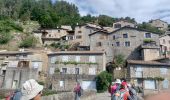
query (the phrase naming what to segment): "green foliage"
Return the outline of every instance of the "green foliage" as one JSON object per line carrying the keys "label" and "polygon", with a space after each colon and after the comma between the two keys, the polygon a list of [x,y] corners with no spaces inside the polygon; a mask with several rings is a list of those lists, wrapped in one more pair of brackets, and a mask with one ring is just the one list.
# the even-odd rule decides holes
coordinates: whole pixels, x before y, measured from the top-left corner
{"label": "green foliage", "polygon": [[99,63],[87,62],[78,62],[74,61],[62,62],[57,61],[54,63],[59,64],[64,64],[65,65],[70,64],[79,65],[77,64],[82,64],[95,65]]}
{"label": "green foliage", "polygon": [[125,63],[124,55],[120,54],[119,54],[115,56],[114,59],[113,63],[114,63],[113,67],[115,68],[119,67],[123,67]]}
{"label": "green foliage", "polygon": [[42,96],[46,96],[50,95],[57,94],[57,91],[51,90],[45,90],[42,92]]}
{"label": "green foliage", "polygon": [[38,83],[38,84],[43,85],[45,85],[45,83],[41,81],[39,82]]}
{"label": "green foliage", "polygon": [[59,68],[55,68],[55,73],[59,73],[60,72]]}
{"label": "green foliage", "polygon": [[109,85],[110,83],[111,85],[112,79],[112,74],[109,73],[105,71],[101,72],[98,76],[97,74],[96,80],[97,92],[102,92],[106,91]]}
{"label": "green foliage", "polygon": [[9,42],[11,38],[12,38],[10,33],[9,32],[1,31],[0,34],[0,44],[5,44]]}
{"label": "green foliage", "polygon": [[144,22],[144,23],[138,25],[138,28],[141,29],[147,30],[153,32],[158,33],[160,35],[164,33],[164,31],[159,30],[155,27],[154,27],[149,24]]}
{"label": "green foliage", "polygon": [[153,39],[144,39],[143,42],[145,43],[149,43],[154,42]]}
{"label": "green foliage", "polygon": [[158,81],[163,81],[165,79],[162,77],[155,77],[154,79]]}
{"label": "green foliage", "polygon": [[112,26],[114,21],[116,20],[108,16],[104,15],[99,15],[98,20],[98,24],[102,26],[110,26],[111,27]]}
{"label": "green foliage", "polygon": [[56,43],[54,42],[49,46],[55,47],[53,48],[63,49],[61,50],[69,49],[70,45],[64,44],[58,43],[60,42]]}
{"label": "green foliage", "polygon": [[23,47],[27,48],[35,46],[36,42],[37,42],[36,38],[32,36],[27,36],[29,37],[25,37],[21,42],[19,46],[19,47]]}

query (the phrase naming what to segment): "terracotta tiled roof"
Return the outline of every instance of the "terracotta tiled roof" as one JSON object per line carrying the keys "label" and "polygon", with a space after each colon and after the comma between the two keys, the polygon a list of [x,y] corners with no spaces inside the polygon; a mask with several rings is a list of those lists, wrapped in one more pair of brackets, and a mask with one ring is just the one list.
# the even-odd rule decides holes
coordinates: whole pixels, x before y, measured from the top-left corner
{"label": "terracotta tiled roof", "polygon": [[47,54],[50,55],[55,55],[68,54],[76,54],[74,55],[80,54],[78,55],[85,54],[102,54],[106,52],[103,51],[61,51],[57,52],[52,52]]}
{"label": "terracotta tiled roof", "polygon": [[165,66],[169,65],[170,67],[170,65],[166,63],[162,63],[155,61],[150,61],[136,60],[127,60],[127,63],[131,64],[135,64],[148,65],[167,65]]}

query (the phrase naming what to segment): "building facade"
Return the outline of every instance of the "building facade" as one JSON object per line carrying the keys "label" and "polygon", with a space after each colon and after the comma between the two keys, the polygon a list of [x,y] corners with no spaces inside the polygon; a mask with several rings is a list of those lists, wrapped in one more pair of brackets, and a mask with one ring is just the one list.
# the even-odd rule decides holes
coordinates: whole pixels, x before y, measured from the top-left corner
{"label": "building facade", "polygon": [[133,60],[129,60],[127,61],[128,65],[127,63],[128,72],[128,76],[132,83],[136,84],[136,86],[139,86],[144,88],[144,93],[145,95],[151,93],[155,93],[153,92],[157,93],[159,91],[164,90],[168,90],[170,87],[170,83],[169,85],[170,79],[170,65],[166,63],[161,63],[157,61],[143,61]]}
{"label": "building facade", "polygon": [[140,48],[138,48],[146,42],[151,41],[149,42],[154,41],[155,43],[155,45],[159,46],[159,35],[155,33],[145,30],[141,30],[137,28],[128,27],[124,27],[119,29],[115,31],[114,31],[108,35],[108,38],[110,43],[109,44],[114,47],[113,48],[114,56],[120,54],[124,55],[126,57],[124,58],[131,59],[141,59],[141,55],[142,56],[140,52]]}
{"label": "building facade", "polygon": [[149,23],[150,25],[156,27],[157,29],[165,31],[168,30],[168,23],[159,19],[155,19],[157,20],[151,20]]}
{"label": "building facade", "polygon": [[120,20],[114,23],[113,24],[113,29],[115,30],[119,29],[123,27],[131,27],[136,28],[136,23],[132,23],[125,20]]}
{"label": "building facade", "polygon": [[41,59],[41,55],[34,54],[33,52],[25,51],[3,51],[5,52],[0,52],[1,61],[0,59],[1,67],[1,72],[0,74],[4,77],[2,81],[1,86],[2,88],[11,89],[11,88],[13,89],[20,88],[25,81],[32,78],[32,79],[41,80],[39,79],[42,72],[43,67],[43,63]]}
{"label": "building facade", "polygon": [[[61,52],[50,53],[48,54],[49,58],[49,77],[51,78],[52,84],[53,89],[59,90],[68,89],[73,89],[73,87],[65,88],[65,86],[69,86],[70,82],[72,82],[72,85],[78,81],[81,83],[83,88],[86,89],[95,89],[95,76],[101,72],[105,70],[105,64],[106,66],[105,59],[105,53],[101,51],[63,51]],[[57,75],[58,76],[59,76],[56,80],[53,78],[52,77]],[[68,77],[70,77],[71,80],[70,81]],[[69,84],[67,84],[68,82]]]}
{"label": "building facade", "polygon": [[170,33],[168,32],[164,35],[160,36],[159,40],[160,42],[160,48],[162,56],[166,56],[170,57]]}

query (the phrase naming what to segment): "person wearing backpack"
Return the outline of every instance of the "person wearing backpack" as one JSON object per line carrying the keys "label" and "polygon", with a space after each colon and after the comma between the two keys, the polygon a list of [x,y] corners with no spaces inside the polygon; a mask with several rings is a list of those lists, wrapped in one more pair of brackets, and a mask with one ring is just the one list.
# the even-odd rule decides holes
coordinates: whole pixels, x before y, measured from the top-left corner
{"label": "person wearing backpack", "polygon": [[121,86],[120,90],[115,93],[115,96],[113,100],[128,100],[128,98],[130,95],[128,91],[126,89],[126,84],[123,82],[121,85]]}
{"label": "person wearing backpack", "polygon": [[132,87],[129,83],[128,85],[128,88],[130,96],[129,97],[128,96],[129,100],[137,100],[137,93],[133,86],[132,84]]}
{"label": "person wearing backpack", "polygon": [[82,89],[80,85],[80,83],[77,83],[74,89],[75,96],[75,100],[80,100],[80,98],[82,94]]}

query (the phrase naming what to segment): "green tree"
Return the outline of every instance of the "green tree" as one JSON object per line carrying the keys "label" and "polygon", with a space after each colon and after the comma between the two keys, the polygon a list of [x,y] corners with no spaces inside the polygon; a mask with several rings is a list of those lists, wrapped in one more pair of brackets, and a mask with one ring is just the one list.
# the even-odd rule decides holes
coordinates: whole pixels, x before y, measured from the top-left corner
{"label": "green tree", "polygon": [[112,79],[112,74],[109,73],[105,71],[101,72],[98,76],[97,74],[96,80],[96,84],[97,90],[99,92],[103,92],[107,90],[109,85],[110,83],[111,85]]}
{"label": "green tree", "polygon": [[26,36],[21,42],[19,46],[20,47],[26,47],[24,48],[34,47],[36,45],[37,41],[35,37],[31,36]]}
{"label": "green tree", "polygon": [[138,25],[138,28],[141,29],[147,30],[153,32],[158,33],[160,35],[164,33],[164,31],[159,30],[155,27],[154,27],[147,23],[143,22],[143,23]]}
{"label": "green tree", "polygon": [[104,26],[112,26],[112,25],[115,20],[115,19],[105,15],[99,15],[98,20],[98,24]]}

